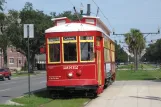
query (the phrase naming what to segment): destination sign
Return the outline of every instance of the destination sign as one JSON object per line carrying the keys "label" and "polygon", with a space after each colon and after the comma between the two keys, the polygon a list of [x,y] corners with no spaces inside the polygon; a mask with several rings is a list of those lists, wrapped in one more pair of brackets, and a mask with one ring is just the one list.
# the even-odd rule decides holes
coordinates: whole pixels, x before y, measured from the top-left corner
{"label": "destination sign", "polygon": [[63,40],[66,41],[72,40],[76,40],[76,37],[64,37]]}
{"label": "destination sign", "polygon": [[51,42],[60,41],[60,38],[58,37],[54,38],[49,38],[48,41]]}
{"label": "destination sign", "polygon": [[93,40],[93,37],[91,36],[83,36],[79,38],[82,40]]}

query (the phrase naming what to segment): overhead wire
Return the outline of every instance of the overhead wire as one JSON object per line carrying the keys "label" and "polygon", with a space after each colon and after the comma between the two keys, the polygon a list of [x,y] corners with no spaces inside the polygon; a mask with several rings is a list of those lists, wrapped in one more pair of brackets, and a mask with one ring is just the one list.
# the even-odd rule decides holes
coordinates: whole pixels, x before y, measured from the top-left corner
{"label": "overhead wire", "polygon": [[97,9],[98,7],[100,11],[104,17],[108,22],[112,30],[113,30],[113,28],[109,20],[105,15],[101,9],[98,5],[94,0],[92,0],[93,2],[97,7]]}

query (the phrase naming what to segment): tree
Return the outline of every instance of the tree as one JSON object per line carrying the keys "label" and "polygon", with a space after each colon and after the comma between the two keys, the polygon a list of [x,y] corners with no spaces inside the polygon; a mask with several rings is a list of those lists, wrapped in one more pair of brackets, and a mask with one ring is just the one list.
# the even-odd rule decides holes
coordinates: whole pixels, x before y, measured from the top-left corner
{"label": "tree", "polygon": [[116,41],[115,43],[115,52],[116,60],[117,64],[119,62],[127,62],[128,61],[127,58],[128,60],[128,56],[127,53],[122,49],[124,48],[120,48],[122,47],[118,44],[117,43]]}
{"label": "tree", "polygon": [[139,59],[139,55],[140,56],[142,51],[145,47],[145,41],[143,37],[143,34],[139,31],[141,30],[135,29],[131,29],[130,32],[125,34],[125,41],[128,46],[130,52],[134,54],[134,67],[135,71],[138,70]]}
{"label": "tree", "polygon": [[161,39],[160,39],[155,42],[157,43],[152,44],[151,43],[147,49],[146,47],[146,52],[142,58],[142,61],[146,61],[144,60],[151,62],[156,62],[154,63],[161,62],[161,53],[160,55],[161,51]]}
{"label": "tree", "polygon": [[3,6],[5,2],[6,4],[5,0],[0,0],[0,10],[3,11]]}
{"label": "tree", "polygon": [[9,35],[7,35],[8,26],[10,25],[11,21],[10,19],[9,21],[9,14],[5,14],[1,12],[0,13],[0,47],[4,57],[3,56],[4,61],[4,65],[2,66],[7,67],[7,48],[10,43],[9,39]]}
{"label": "tree", "polygon": [[[18,27],[18,23],[17,25],[16,21],[10,25],[8,32],[8,35],[10,35],[10,38],[12,45],[16,47],[19,52],[23,54],[27,57],[28,55],[27,41],[23,36],[23,24],[34,24],[34,38],[32,39],[30,39],[30,53],[29,62],[31,66],[31,71],[35,70],[34,69],[34,65],[35,55],[39,53],[39,50],[40,46],[44,45],[45,41],[45,38],[44,31],[48,28],[52,26],[51,17],[43,13],[42,11],[38,10],[34,10],[31,3],[27,2],[22,10],[16,14],[19,16],[14,16],[21,19],[21,23]],[[41,41],[42,39],[42,43]],[[13,14],[12,15],[13,17]]]}
{"label": "tree", "polygon": [[78,20],[82,18],[83,17],[79,14],[81,13],[74,13],[73,15],[71,11],[64,11],[63,13],[59,13],[57,16],[55,12],[49,13],[55,18],[64,17],[68,17],[70,20],[75,21],[80,21]]}

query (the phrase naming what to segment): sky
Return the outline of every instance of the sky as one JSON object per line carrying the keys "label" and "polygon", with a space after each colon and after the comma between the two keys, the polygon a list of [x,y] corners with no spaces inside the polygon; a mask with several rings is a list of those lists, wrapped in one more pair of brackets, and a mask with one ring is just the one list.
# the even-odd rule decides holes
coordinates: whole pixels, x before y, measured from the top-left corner
{"label": "sky", "polygon": [[[161,28],[161,11],[160,13],[161,7],[161,0],[94,0],[100,8],[104,15],[104,16],[99,12],[98,17],[108,26],[111,31],[115,30],[115,33],[125,33],[129,32],[131,28],[134,28],[139,29],[144,33],[153,32],[157,32],[159,25]],[[91,4],[91,16],[96,16],[97,11],[97,7],[92,0],[7,0],[7,4],[5,6],[5,11],[9,10],[10,9],[21,10],[24,6],[26,2],[30,2],[33,3],[33,7],[36,9],[43,10],[47,15],[51,12],[61,13],[64,11],[69,11],[67,10],[73,11],[73,4],[76,8],[78,12],[79,11],[82,3],[84,7],[84,9],[83,7],[85,13],[86,11],[87,4]],[[145,38],[148,42],[152,40],[155,41],[160,38],[161,38],[161,34],[159,35],[150,35]],[[123,36],[115,36],[111,34],[113,40],[121,41],[125,41]],[[105,16],[109,19],[108,20],[104,17]],[[120,45],[124,46],[124,43]]]}

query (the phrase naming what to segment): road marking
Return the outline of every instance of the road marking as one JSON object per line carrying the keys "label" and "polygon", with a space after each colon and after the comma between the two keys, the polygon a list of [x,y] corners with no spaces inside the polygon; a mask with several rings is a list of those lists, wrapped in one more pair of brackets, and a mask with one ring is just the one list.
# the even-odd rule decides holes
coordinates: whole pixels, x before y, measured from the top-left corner
{"label": "road marking", "polygon": [[45,81],[41,81],[40,84],[43,83],[47,82]]}
{"label": "road marking", "polygon": [[17,82],[11,82],[7,83],[1,84],[0,85],[4,85],[16,83]]}
{"label": "road marking", "polygon": [[8,91],[12,88],[7,88],[9,89],[0,90],[0,92]]}

